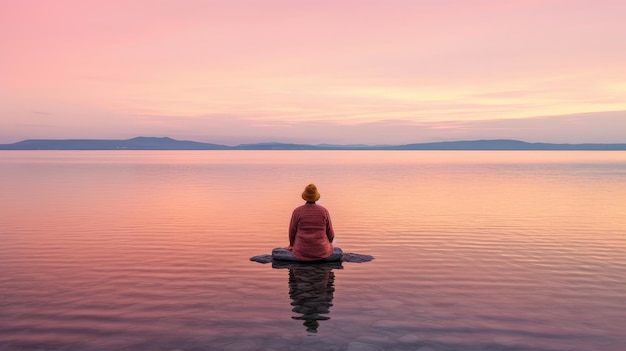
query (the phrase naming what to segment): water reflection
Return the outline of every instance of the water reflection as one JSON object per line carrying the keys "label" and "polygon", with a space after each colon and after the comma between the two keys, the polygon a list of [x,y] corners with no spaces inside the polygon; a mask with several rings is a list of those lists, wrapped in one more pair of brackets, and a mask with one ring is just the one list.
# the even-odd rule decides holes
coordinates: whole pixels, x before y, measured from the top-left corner
{"label": "water reflection", "polygon": [[316,333],[321,321],[329,319],[330,308],[333,304],[335,275],[332,269],[343,269],[341,262],[332,262],[320,264],[309,264],[278,262],[272,262],[273,268],[287,268],[289,272],[288,287],[291,300],[292,309],[297,315],[291,318],[297,320],[302,320],[307,333],[312,334]]}

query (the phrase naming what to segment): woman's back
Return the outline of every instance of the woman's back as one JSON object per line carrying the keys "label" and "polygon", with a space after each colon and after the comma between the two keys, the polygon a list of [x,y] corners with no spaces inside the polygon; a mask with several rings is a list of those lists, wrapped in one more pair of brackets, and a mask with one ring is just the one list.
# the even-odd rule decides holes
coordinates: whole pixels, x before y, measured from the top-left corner
{"label": "woman's back", "polygon": [[334,238],[334,233],[329,213],[324,207],[311,202],[308,202],[293,211],[289,229],[289,237],[293,252],[296,258],[300,260],[318,260],[326,258],[333,253],[333,247],[331,243]]}

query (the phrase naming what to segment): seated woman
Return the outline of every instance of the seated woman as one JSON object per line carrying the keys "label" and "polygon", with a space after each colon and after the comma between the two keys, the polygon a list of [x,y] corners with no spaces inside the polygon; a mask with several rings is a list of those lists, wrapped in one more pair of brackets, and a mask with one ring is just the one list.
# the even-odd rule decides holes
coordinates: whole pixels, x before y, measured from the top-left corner
{"label": "seated woman", "polygon": [[289,230],[289,246],[286,248],[277,248],[272,251],[272,259],[281,260],[306,262],[323,261],[341,261],[343,253],[340,248],[333,248],[334,232],[328,210],[315,202],[320,199],[320,194],[314,184],[310,184],[305,187],[302,197],[306,202],[305,204],[296,208],[293,212],[290,223]]}

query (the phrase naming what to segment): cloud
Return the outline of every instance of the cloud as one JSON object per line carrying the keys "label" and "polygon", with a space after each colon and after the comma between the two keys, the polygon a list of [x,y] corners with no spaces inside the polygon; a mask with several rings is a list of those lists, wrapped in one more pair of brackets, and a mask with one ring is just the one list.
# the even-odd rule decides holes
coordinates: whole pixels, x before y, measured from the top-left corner
{"label": "cloud", "polygon": [[[245,143],[270,141],[315,144],[323,143],[340,144],[404,144],[420,142],[487,139],[515,139],[532,142],[579,143],[626,143],[626,111],[618,111],[507,119],[469,121],[465,120],[418,122],[404,119],[384,119],[372,121],[354,120],[292,120],[245,117],[223,114],[192,116],[142,115],[128,117],[101,111],[96,115],[81,111],[76,111],[64,120],[54,114],[32,112],[31,117],[17,124],[7,125],[0,120],[0,142],[8,143],[31,138],[89,138],[122,139],[137,136],[167,136],[179,139],[234,145]],[[101,121],[94,125],[92,118]]]}
{"label": "cloud", "polygon": [[457,121],[415,122],[399,119],[349,123],[330,120],[312,121],[257,120],[223,115],[188,117],[144,116],[143,131],[167,129],[172,137],[232,145],[243,143],[272,141],[317,144],[321,143],[342,144],[401,144],[422,142],[457,140],[494,139],[515,139],[533,142],[576,143],[615,142],[626,142],[626,111],[603,112],[527,118],[472,121]]}

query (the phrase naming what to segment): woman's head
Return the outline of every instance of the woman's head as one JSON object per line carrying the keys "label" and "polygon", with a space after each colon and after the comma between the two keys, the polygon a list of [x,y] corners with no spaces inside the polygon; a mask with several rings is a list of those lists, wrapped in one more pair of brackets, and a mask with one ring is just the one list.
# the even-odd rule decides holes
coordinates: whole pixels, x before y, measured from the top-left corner
{"label": "woman's head", "polygon": [[314,202],[320,199],[320,194],[317,189],[317,188],[314,184],[310,184],[305,187],[303,194],[302,192],[302,197],[305,201],[310,202]]}

